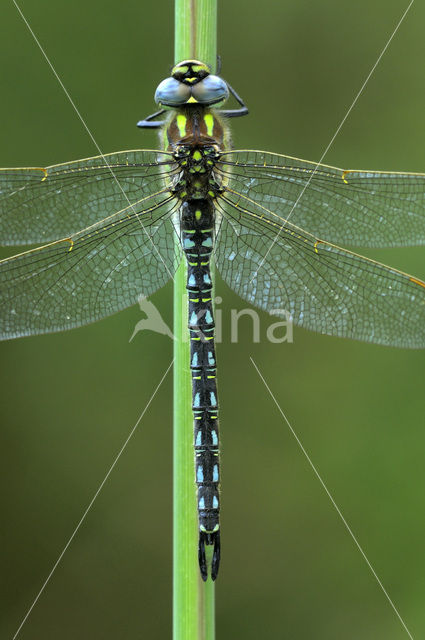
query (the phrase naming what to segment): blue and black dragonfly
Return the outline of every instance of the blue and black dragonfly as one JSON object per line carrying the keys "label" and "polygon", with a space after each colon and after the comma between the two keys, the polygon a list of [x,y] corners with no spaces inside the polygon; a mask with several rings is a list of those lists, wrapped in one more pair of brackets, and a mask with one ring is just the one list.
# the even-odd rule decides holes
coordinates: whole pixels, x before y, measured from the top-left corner
{"label": "blue and black dragonfly", "polygon": [[[187,265],[188,317],[193,394],[194,438],[199,520],[199,561],[202,578],[217,577],[220,556],[219,499],[219,440],[212,293],[211,259],[227,284],[245,300],[266,311],[286,310],[295,324],[321,333],[405,348],[425,348],[425,281],[359,255],[339,246],[392,247],[425,243],[425,174],[340,169],[263,151],[230,149],[228,118],[248,113],[244,103],[228,84],[200,61],[188,60],[177,64],[156,90],[155,99],[161,109],[138,124],[143,127],[161,127],[166,149],[124,151],[46,167],[0,169],[0,242],[6,244],[45,243],[40,247],[0,261],[0,336],[4,339],[66,330],[98,320],[136,303],[140,296],[149,296],[172,278],[184,255]],[[240,104],[236,110],[221,109],[230,92]],[[213,545],[211,569],[207,566],[205,545]]]}

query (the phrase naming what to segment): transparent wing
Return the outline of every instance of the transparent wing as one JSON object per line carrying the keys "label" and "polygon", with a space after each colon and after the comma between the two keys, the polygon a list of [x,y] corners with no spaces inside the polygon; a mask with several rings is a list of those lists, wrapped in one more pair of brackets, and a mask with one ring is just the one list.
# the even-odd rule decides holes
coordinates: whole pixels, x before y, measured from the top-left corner
{"label": "transparent wing", "polygon": [[222,215],[216,246],[215,260],[222,277],[235,292],[254,305],[283,317],[287,312],[295,324],[322,333],[386,345],[415,348],[425,348],[425,283],[413,277],[318,239],[289,223],[285,226],[278,224],[273,216],[249,202],[240,194],[233,194],[234,201],[229,200],[227,192],[217,203]]}
{"label": "transparent wing", "polygon": [[158,193],[70,237],[18,255],[0,262],[0,338],[5,339],[27,335],[54,332],[84,325],[109,315],[137,302],[138,296],[147,296],[165,284],[173,275],[180,260],[180,249],[175,240],[175,235],[171,217],[178,205],[175,199],[164,193]]}
{"label": "transparent wing", "polygon": [[51,241],[74,233],[110,215],[143,198],[164,188],[164,181],[178,170],[171,157],[161,151],[124,151],[43,168],[22,168],[0,169],[0,244],[16,245]]}
{"label": "transparent wing", "polygon": [[271,210],[282,219],[289,219],[291,223],[307,230],[311,233],[330,242],[340,243],[346,246],[383,247],[425,244],[425,174],[407,173],[393,173],[373,171],[345,171],[341,169],[276,154],[259,151],[231,151],[223,154],[217,166],[228,182],[229,188],[242,193],[249,198]]}

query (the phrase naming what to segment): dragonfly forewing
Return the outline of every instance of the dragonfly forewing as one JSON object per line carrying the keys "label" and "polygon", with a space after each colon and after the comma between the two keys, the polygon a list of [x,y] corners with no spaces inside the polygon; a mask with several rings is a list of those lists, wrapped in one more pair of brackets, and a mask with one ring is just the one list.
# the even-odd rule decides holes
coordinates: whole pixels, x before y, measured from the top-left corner
{"label": "dragonfly forewing", "polygon": [[228,178],[229,187],[271,210],[277,216],[329,242],[351,247],[389,247],[425,244],[425,174],[343,170],[338,168],[276,154],[259,151],[231,151],[223,154],[217,168]]}
{"label": "dragonfly forewing", "polygon": [[156,151],[137,150],[114,153],[41,168],[0,169],[0,243],[6,245],[18,245],[54,241],[77,232],[164,188],[165,179],[169,181],[177,170],[177,166],[168,154]]}

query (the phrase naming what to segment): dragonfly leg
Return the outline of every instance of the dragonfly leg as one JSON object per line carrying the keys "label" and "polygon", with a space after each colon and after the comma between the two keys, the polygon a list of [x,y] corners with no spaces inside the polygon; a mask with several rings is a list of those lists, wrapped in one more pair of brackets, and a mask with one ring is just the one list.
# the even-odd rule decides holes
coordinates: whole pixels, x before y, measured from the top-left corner
{"label": "dragonfly leg", "polygon": [[220,115],[227,117],[240,117],[248,114],[249,112],[247,107],[243,101],[229,83],[226,83],[230,93],[235,99],[241,107],[240,109],[220,110]]}
{"label": "dragonfly leg", "polygon": [[[224,110],[220,110],[220,115],[227,117],[240,117],[248,114],[249,112],[247,107],[244,102],[229,83],[226,82],[229,91],[241,107],[240,109]],[[222,65],[221,56],[217,54],[217,75],[221,75],[221,69]]]}
{"label": "dragonfly leg", "polygon": [[156,118],[165,113],[165,109],[162,109],[146,117],[144,120],[138,121],[137,127],[142,128],[158,128],[162,127],[165,123],[165,121],[159,121],[153,120]]}

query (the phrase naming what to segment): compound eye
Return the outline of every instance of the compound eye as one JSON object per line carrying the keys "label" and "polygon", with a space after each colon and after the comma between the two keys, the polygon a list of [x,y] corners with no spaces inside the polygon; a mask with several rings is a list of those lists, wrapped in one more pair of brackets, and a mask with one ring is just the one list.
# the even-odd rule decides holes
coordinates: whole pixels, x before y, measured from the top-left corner
{"label": "compound eye", "polygon": [[171,107],[181,105],[187,102],[191,94],[191,88],[179,81],[171,77],[162,81],[157,88],[155,94],[155,101],[158,105],[171,106]]}
{"label": "compound eye", "polygon": [[198,103],[207,105],[225,101],[228,98],[229,94],[227,83],[218,76],[213,75],[209,75],[199,82],[193,85],[192,90],[192,95]]}

